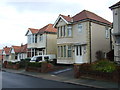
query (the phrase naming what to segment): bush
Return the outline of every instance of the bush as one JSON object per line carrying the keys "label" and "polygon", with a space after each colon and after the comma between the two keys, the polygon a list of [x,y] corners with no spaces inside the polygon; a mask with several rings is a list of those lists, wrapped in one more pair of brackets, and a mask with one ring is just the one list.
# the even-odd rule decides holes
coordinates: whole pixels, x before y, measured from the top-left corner
{"label": "bush", "polygon": [[83,70],[87,71],[91,70],[91,64],[87,63],[84,63],[80,65],[80,70],[85,71]]}
{"label": "bush", "polygon": [[11,65],[19,64],[21,62],[17,61],[19,62],[13,62],[9,61],[8,64]]}
{"label": "bush", "polygon": [[98,59],[96,60],[100,60],[104,58],[104,56],[103,52],[99,50],[99,51],[96,52],[96,56],[94,56]]}
{"label": "bush", "polygon": [[106,60],[101,60],[97,62],[91,65],[93,66],[91,68],[96,71],[107,72],[114,72],[116,69],[116,64],[113,62]]}
{"label": "bush", "polygon": [[28,62],[29,62],[29,59],[21,59],[20,64],[21,69],[22,68],[26,67]]}
{"label": "bush", "polygon": [[41,62],[28,62],[27,66],[34,67],[41,67]]}

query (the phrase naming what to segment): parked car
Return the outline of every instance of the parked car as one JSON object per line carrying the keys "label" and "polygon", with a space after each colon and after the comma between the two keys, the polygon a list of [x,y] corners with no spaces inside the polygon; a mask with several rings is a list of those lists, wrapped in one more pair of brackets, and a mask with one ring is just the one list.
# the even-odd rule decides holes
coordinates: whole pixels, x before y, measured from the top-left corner
{"label": "parked car", "polygon": [[52,61],[56,59],[56,56],[54,55],[41,55],[37,56],[33,56],[30,61],[31,62],[39,62],[48,61]]}

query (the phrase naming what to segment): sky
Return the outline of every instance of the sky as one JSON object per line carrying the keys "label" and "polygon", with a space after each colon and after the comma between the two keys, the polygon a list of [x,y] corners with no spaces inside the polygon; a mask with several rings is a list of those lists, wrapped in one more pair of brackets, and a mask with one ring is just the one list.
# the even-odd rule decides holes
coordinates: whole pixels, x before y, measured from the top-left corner
{"label": "sky", "polygon": [[50,23],[54,24],[59,15],[60,14],[73,16],[82,11],[83,10],[87,10],[92,12],[102,17],[111,22],[113,22],[113,18],[112,11],[108,8],[111,6],[119,1],[120,0],[1,0],[0,3],[0,42],[0,49],[1,49],[6,46],[16,45],[20,46],[22,44],[26,44],[27,42],[27,38],[25,35],[29,27],[30,28],[34,28],[39,29]]}

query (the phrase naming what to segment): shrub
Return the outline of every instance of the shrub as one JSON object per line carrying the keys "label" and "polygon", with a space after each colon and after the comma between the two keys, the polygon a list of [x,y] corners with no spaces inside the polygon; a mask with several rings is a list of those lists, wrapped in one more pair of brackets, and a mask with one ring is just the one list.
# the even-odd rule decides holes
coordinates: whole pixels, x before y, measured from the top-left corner
{"label": "shrub", "polygon": [[29,59],[21,59],[20,64],[21,69],[22,68],[26,67],[26,66],[29,61]]}
{"label": "shrub", "polygon": [[8,64],[11,65],[19,64],[20,62],[19,61],[15,62],[13,62],[9,61]]}
{"label": "shrub", "polygon": [[116,69],[116,64],[113,62],[106,60],[101,60],[99,61],[94,64],[92,64],[92,69],[96,71],[107,72],[114,72]]}
{"label": "shrub", "polygon": [[28,62],[27,66],[34,67],[41,67],[41,62]]}
{"label": "shrub", "polygon": [[91,64],[87,63],[84,63],[80,65],[80,70],[85,71],[83,70],[87,71],[91,70]]}
{"label": "shrub", "polygon": [[104,58],[103,52],[99,50],[99,51],[96,52],[96,56],[94,56],[98,59],[96,60],[100,60]]}

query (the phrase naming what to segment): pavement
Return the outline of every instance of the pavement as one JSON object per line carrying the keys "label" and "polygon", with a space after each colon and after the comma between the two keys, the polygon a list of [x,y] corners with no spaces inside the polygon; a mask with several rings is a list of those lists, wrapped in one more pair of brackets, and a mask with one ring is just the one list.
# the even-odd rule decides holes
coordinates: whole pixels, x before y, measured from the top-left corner
{"label": "pavement", "polygon": [[106,81],[96,80],[92,78],[88,78],[84,77],[78,78],[79,79],[74,78],[74,75],[73,68],[70,67],[65,69],[64,70],[51,72],[47,73],[30,72],[25,71],[25,69],[14,70],[12,69],[2,68],[2,71],[10,72],[24,75],[27,75],[40,78],[51,80],[62,82],[67,83],[75,84],[79,85],[83,85],[96,88],[103,88],[113,90],[118,89],[116,90],[120,90],[120,84],[118,83]]}

